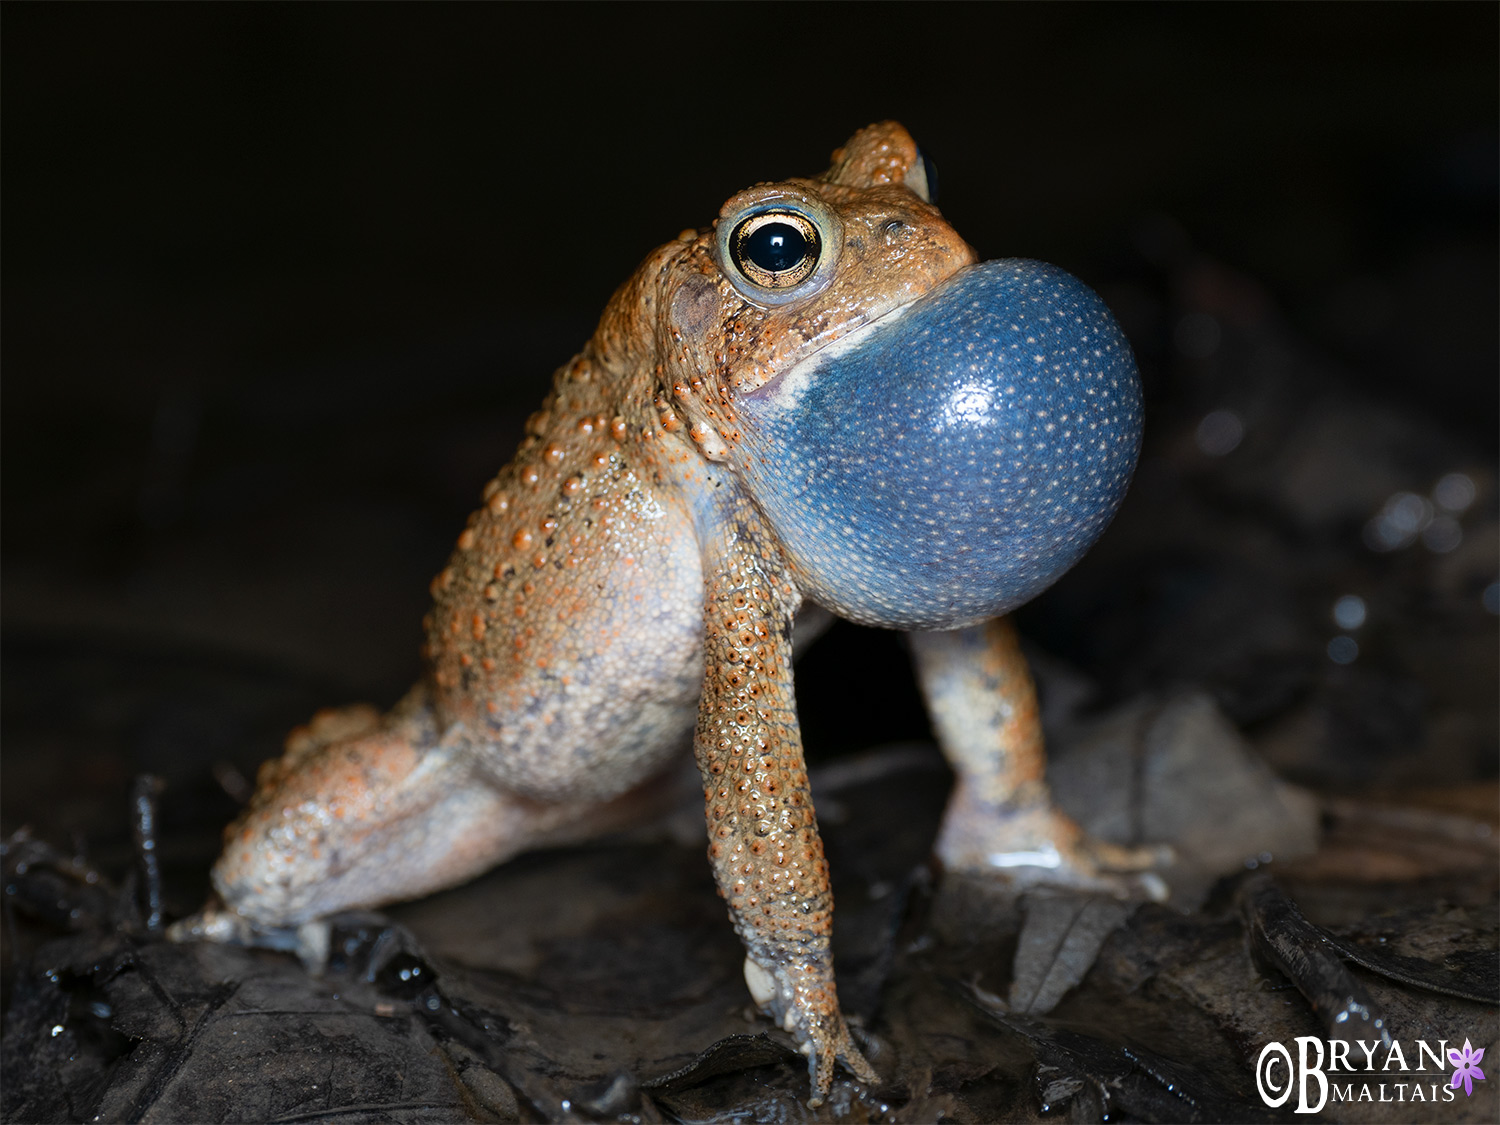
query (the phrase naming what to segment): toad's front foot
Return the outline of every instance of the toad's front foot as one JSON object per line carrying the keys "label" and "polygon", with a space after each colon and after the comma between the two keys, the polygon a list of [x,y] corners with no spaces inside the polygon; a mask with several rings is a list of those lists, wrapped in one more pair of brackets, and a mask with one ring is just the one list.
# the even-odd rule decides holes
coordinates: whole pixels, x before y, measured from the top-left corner
{"label": "toad's front foot", "polygon": [[855,1045],[839,1008],[832,983],[826,971],[816,966],[766,968],[747,955],[744,965],[746,983],[756,1004],[797,1040],[801,1052],[808,1060],[812,1089],[811,1108],[821,1105],[831,1089],[836,1063],[841,1062],[860,1082],[877,1086],[880,1077]]}
{"label": "toad's front foot", "polygon": [[1171,862],[1173,853],[1167,845],[1121,846],[1094,838],[1046,800],[1008,807],[995,807],[969,796],[960,788],[950,803],[936,847],[938,857],[946,869],[980,875],[1002,875],[1020,885],[1058,886],[1105,892],[1119,897],[1163,901],[1169,890],[1157,870]]}

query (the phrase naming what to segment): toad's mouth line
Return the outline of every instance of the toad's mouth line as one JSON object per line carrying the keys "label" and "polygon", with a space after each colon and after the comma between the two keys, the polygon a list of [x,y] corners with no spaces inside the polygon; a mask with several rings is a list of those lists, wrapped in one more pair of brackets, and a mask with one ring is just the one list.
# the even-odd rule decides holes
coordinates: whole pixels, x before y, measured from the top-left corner
{"label": "toad's mouth line", "polygon": [[866,344],[870,337],[889,327],[904,316],[911,308],[947,284],[946,280],[937,287],[887,311],[813,350],[783,372],[742,396],[744,401],[772,413],[795,410],[812,382],[812,376],[818,369]]}
{"label": "toad's mouth line", "polygon": [[873,337],[890,328],[918,306],[925,306],[928,302],[942,300],[942,295],[963,277],[993,262],[976,261],[960,267],[929,288],[807,353],[784,371],[743,396],[744,403],[754,411],[777,415],[795,410],[812,384],[814,373],[824,366],[834,362],[867,345]]}

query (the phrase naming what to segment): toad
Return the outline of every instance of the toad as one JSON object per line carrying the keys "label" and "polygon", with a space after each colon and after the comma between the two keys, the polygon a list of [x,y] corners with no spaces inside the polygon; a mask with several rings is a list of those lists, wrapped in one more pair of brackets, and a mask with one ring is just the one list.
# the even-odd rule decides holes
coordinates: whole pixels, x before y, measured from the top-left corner
{"label": "toad", "polygon": [[981,262],[933,206],[930,167],[902,126],[887,122],[857,132],[820,177],[759,184],[728,199],[713,222],[657,248],[611,299],[590,342],[560,369],[513,460],[491,481],[431,589],[423,680],[385,716],[365,706],[321,713],[262,768],[253,800],[229,831],[212,879],[221,902],[176,933],[222,938],[291,930],[337,911],[414,897],[459,883],[540,842],[615,826],[689,744],[702,777],[710,864],[746,953],[744,972],[752,999],[794,1037],[808,1060],[815,1102],[829,1091],[838,1061],[863,1082],[877,1081],[839,1012],[830,947],[833,907],[793,697],[792,631],[805,604],[869,625],[905,630],[936,735],[958,778],[935,851],[946,868],[1115,890],[1154,856],[1092,841],[1051,804],[1034,688],[1006,613],[1051,585],[1099,536],[1121,502],[1137,456],[1143,415],[1131,349],[1100,298],[1063,270],[1025,259]]}

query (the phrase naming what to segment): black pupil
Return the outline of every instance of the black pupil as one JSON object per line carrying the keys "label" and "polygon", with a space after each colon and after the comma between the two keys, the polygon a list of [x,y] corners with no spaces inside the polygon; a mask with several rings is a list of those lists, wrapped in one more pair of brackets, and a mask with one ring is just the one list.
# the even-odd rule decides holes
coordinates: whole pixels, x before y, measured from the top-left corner
{"label": "black pupil", "polygon": [[742,247],[745,257],[759,268],[768,272],[778,273],[793,269],[809,255],[811,248],[809,241],[798,228],[788,223],[768,222],[755,229],[745,240]]}

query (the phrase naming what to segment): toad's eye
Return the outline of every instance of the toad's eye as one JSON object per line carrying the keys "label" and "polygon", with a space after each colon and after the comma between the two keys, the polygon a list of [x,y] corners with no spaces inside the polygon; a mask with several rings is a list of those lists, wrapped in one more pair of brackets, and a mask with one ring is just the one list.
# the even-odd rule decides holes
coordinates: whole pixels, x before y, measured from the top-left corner
{"label": "toad's eye", "polygon": [[753,284],[767,290],[785,290],[800,285],[814,273],[822,255],[822,240],[814,223],[796,211],[778,209],[761,212],[746,218],[734,228],[729,240],[730,257],[735,267]]}
{"label": "toad's eye", "polygon": [[790,185],[761,185],[730,199],[722,208],[715,229],[715,257],[720,271],[746,301],[763,308],[793,305],[807,302],[827,287],[836,275],[844,244],[843,225],[838,213],[812,194]]}

